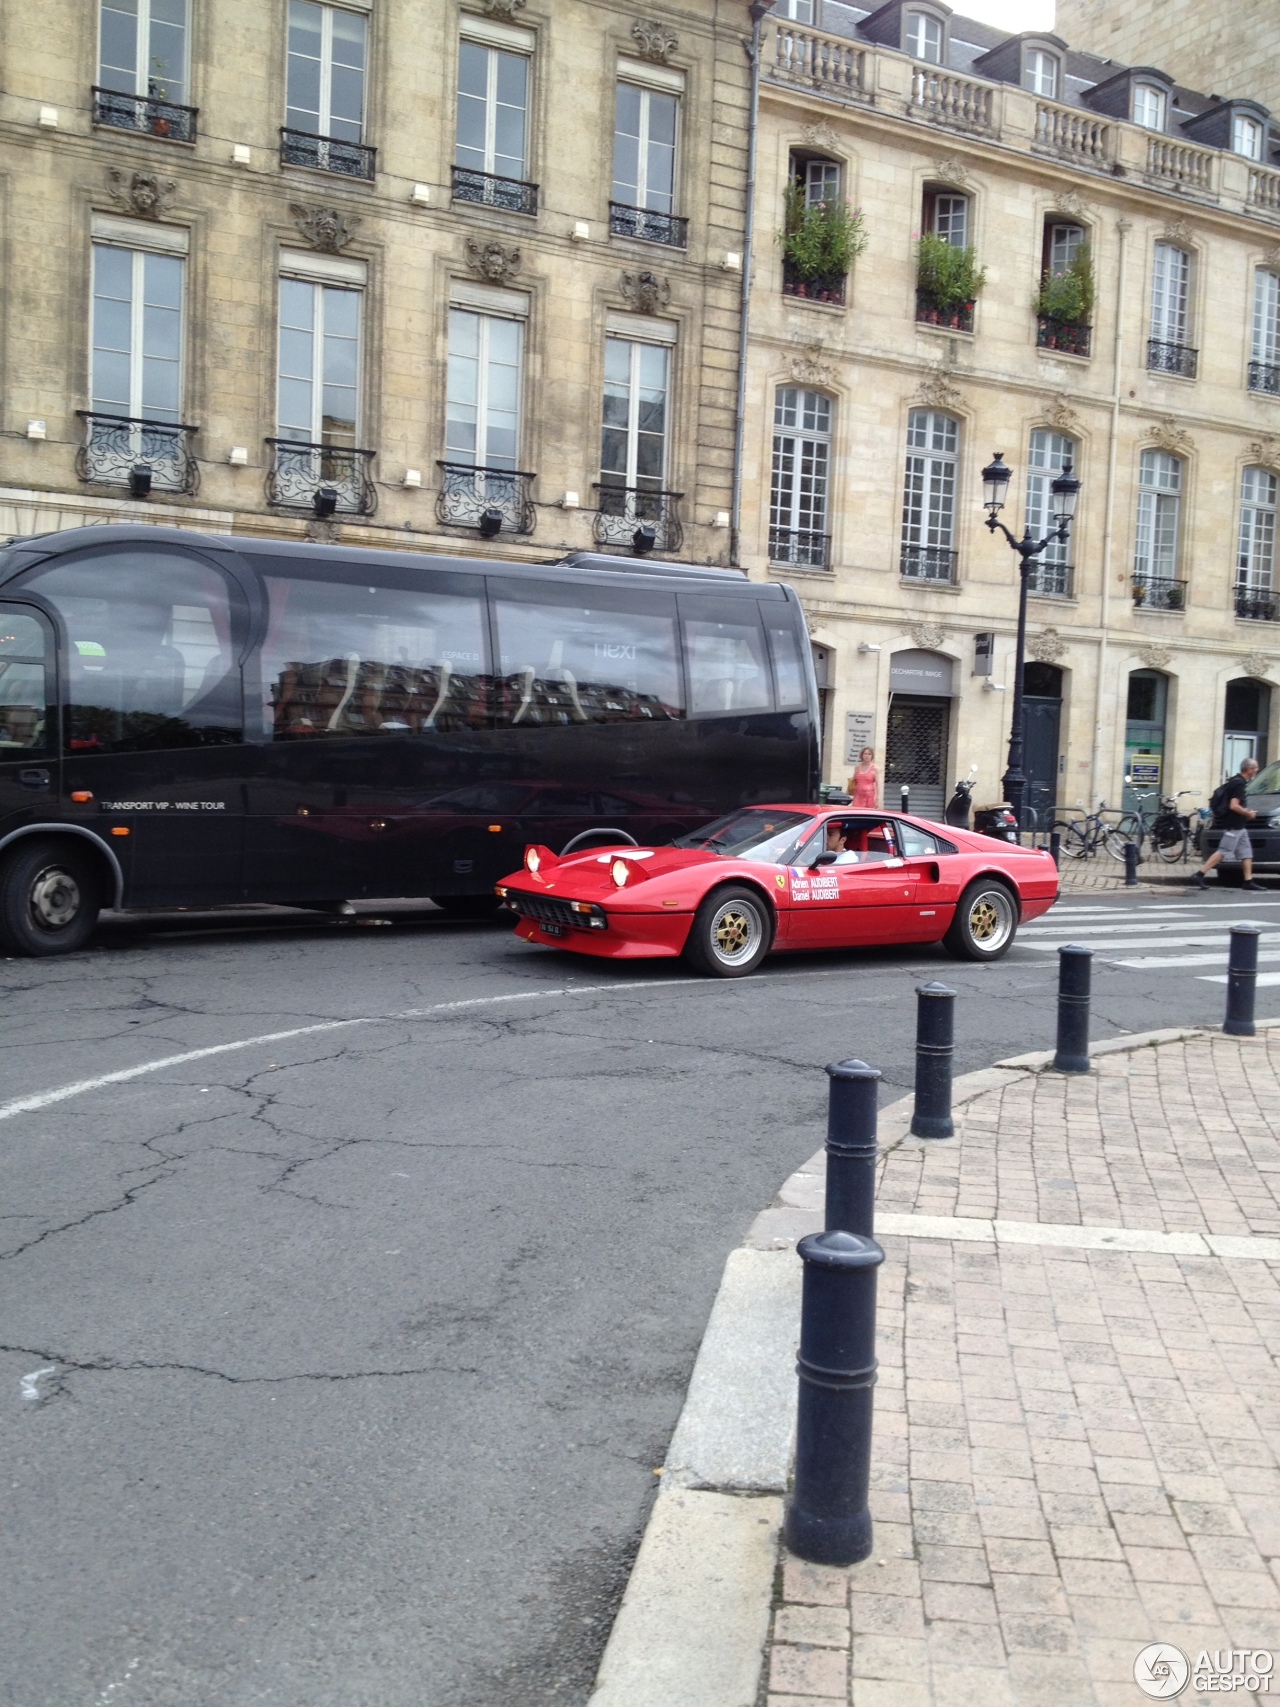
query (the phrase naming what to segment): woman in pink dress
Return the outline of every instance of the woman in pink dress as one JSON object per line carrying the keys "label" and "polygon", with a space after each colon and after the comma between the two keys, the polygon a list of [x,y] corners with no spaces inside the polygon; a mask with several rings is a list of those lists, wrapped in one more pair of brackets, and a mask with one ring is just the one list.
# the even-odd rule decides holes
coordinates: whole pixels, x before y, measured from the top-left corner
{"label": "woman in pink dress", "polygon": [[852,796],[852,804],[856,807],[878,807],[880,787],[878,770],[874,762],[874,750],[869,745],[861,750],[858,763],[848,783],[848,791]]}

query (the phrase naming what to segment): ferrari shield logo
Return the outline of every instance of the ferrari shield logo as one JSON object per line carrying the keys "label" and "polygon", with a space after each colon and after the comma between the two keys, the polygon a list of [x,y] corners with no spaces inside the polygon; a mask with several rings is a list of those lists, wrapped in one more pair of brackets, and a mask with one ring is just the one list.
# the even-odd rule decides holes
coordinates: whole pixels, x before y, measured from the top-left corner
{"label": "ferrari shield logo", "polygon": [[785,874],[777,874],[775,877],[775,882],[778,887],[785,890],[787,882]]}

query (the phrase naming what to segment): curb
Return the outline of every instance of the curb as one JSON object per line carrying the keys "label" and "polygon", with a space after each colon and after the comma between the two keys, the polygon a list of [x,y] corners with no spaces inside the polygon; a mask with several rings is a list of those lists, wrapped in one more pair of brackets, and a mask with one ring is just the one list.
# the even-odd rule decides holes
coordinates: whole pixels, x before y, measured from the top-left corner
{"label": "curb", "polygon": [[[785,1181],[773,1205],[755,1218],[741,1246],[730,1252],[667,1456],[658,1495],[603,1656],[588,1707],[757,1707],[770,1620],[794,1429],[794,1359],[798,1338],[802,1267],[793,1257],[796,1239],[821,1228],[826,1153],[821,1149]],[[988,1091],[1052,1071],[1053,1050],[1006,1059],[953,1081],[953,1107],[961,1107]],[[1220,1033],[1219,1027],[1193,1026],[1136,1033],[1089,1044],[1092,1058]],[[905,1144],[952,1145],[959,1140],[915,1140],[908,1133],[914,1100],[909,1094],[879,1111],[878,1130],[883,1153]],[[1280,1026],[1280,1017],[1256,1022],[1259,1033]]]}

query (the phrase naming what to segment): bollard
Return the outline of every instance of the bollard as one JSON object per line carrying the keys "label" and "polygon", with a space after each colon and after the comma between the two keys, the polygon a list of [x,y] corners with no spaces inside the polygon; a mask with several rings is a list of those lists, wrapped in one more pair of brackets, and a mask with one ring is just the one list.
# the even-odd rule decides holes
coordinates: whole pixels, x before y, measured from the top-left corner
{"label": "bollard", "polygon": [[1125,887],[1131,887],[1136,886],[1138,881],[1138,845],[1130,839],[1124,845]]}
{"label": "bollard", "polygon": [[794,1479],[784,1527],[786,1545],[796,1556],[815,1563],[844,1566],[866,1559],[872,1551],[872,1527],[868,1503],[874,1384],[875,1380],[876,1270],[885,1255],[875,1240],[843,1231],[830,1231],[804,1237],[796,1248],[804,1263],[798,1378],[799,1388]]}
{"label": "bollard", "polygon": [[915,1095],[910,1131],[913,1136],[932,1139],[951,1138],[954,1134],[951,1106],[952,1062],[954,1042],[954,1003],[956,992],[938,981],[918,988]]}
{"label": "bollard", "polygon": [[910,791],[909,786],[904,784],[901,788],[900,794],[901,806],[902,813],[908,813],[910,809],[909,800]]}
{"label": "bollard", "polygon": [[1059,947],[1059,975],[1057,1045],[1052,1067],[1056,1071],[1066,1073],[1088,1073],[1091,1069],[1088,1046],[1092,950],[1075,944]]}
{"label": "bollard", "polygon": [[1259,937],[1262,927],[1248,924],[1235,924],[1230,927],[1230,940],[1226,1015],[1223,1026],[1224,1034],[1251,1037],[1257,1033],[1254,1019]]}
{"label": "bollard", "polygon": [[1059,831],[1051,831],[1049,838],[1049,851],[1056,867],[1060,867],[1061,857],[1061,836]]}
{"label": "bollard", "polygon": [[873,1229],[877,1143],[877,1089],[882,1073],[856,1058],[827,1066],[826,1071],[830,1078],[826,1160],[825,1230],[842,1231],[872,1237]]}

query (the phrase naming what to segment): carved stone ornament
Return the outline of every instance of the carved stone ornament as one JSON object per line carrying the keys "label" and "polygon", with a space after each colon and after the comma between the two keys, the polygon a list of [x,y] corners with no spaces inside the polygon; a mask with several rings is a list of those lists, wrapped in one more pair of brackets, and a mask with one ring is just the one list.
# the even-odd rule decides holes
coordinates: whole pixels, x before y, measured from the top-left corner
{"label": "carved stone ornament", "polygon": [[1151,644],[1138,648],[1138,655],[1145,666],[1153,670],[1162,671],[1166,670],[1172,659],[1172,652],[1168,647],[1155,644]]}
{"label": "carved stone ornament", "polygon": [[1176,417],[1167,416],[1148,425],[1148,437],[1159,448],[1176,455],[1189,455],[1195,450],[1194,442],[1188,433],[1177,425]]}
{"label": "carved stone ornament", "polygon": [[510,22],[514,19],[515,14],[525,6],[526,0],[479,0],[485,15]]}
{"label": "carved stone ornament", "polygon": [[631,33],[642,57],[659,64],[666,64],[679,45],[679,39],[675,32],[665,25],[647,19],[638,19],[632,24]]}
{"label": "carved stone ornament", "polygon": [[1280,271],[1280,245],[1276,245],[1264,254],[1264,265],[1274,271]]}
{"label": "carved stone ornament", "polygon": [[1271,660],[1267,655],[1260,652],[1254,651],[1240,657],[1238,661],[1245,674],[1255,678],[1264,679],[1271,674]]}
{"label": "carved stone ornament", "polygon": [[319,252],[337,254],[349,243],[362,219],[358,216],[348,215],[333,207],[291,203],[290,212],[301,235],[308,244]]}
{"label": "carved stone ornament", "polygon": [[1030,640],[1028,648],[1031,657],[1035,660],[1053,665],[1058,664],[1065,654],[1067,649],[1066,644],[1055,627],[1050,627]]}
{"label": "carved stone ornament", "polygon": [[1176,217],[1167,222],[1164,227],[1164,235],[1169,241],[1182,245],[1191,245],[1193,241],[1191,230],[1184,218]]}
{"label": "carved stone ornament", "polygon": [[1065,394],[1058,394],[1049,402],[1044,411],[1044,419],[1049,425],[1062,434],[1073,437],[1080,431],[1080,419],[1076,412],[1069,406]]}
{"label": "carved stone ornament", "polygon": [[1092,212],[1091,207],[1074,188],[1067,187],[1059,190],[1054,197],[1054,211],[1065,215],[1082,223],[1088,221]]}
{"label": "carved stone ornament", "polygon": [[671,296],[670,284],[667,279],[649,270],[624,270],[620,275],[620,290],[623,297],[636,312],[650,315],[669,304]]}
{"label": "carved stone ornament", "polygon": [[834,152],[839,146],[839,139],[830,124],[824,121],[810,124],[804,127],[801,133],[801,141],[807,146]]}
{"label": "carved stone ornament", "polygon": [[963,160],[953,156],[935,158],[934,164],[937,178],[943,182],[968,189],[972,183],[971,173]]}
{"label": "carved stone ornament", "polygon": [[467,265],[479,276],[489,282],[499,284],[513,278],[519,273],[521,265],[521,253],[518,248],[506,246],[494,239],[484,240],[469,238],[465,241],[464,251]]}
{"label": "carved stone ornament", "polygon": [[1272,435],[1266,435],[1258,440],[1249,443],[1247,450],[1251,462],[1273,469],[1280,469],[1280,439]]}
{"label": "carved stone ornament", "polygon": [[176,181],[145,172],[131,172],[115,167],[108,169],[108,186],[112,201],[138,217],[157,219],[166,212],[177,189]]}
{"label": "carved stone ornament", "polygon": [[950,410],[962,410],[965,406],[965,398],[952,384],[946,374],[940,369],[935,369],[922,378],[912,401],[922,406]]}
{"label": "carved stone ornament", "polygon": [[945,641],[946,631],[941,625],[924,620],[910,625],[908,632],[916,648],[928,651],[936,651]]}
{"label": "carved stone ornament", "polygon": [[831,385],[834,375],[834,370],[830,362],[824,358],[825,353],[823,341],[818,337],[804,343],[790,358],[789,369],[791,377],[798,383],[804,385]]}

